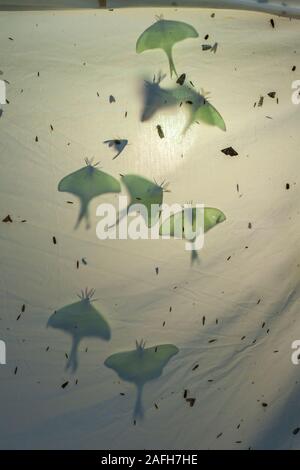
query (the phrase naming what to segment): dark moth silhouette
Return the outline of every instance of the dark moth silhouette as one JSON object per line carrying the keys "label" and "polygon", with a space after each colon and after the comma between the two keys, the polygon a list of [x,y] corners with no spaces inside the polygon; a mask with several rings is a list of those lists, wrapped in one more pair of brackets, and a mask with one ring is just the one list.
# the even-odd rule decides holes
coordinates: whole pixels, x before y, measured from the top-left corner
{"label": "dark moth silhouette", "polygon": [[216,108],[209,102],[207,97],[200,93],[193,87],[187,84],[180,85],[176,82],[172,88],[162,88],[160,85],[165,77],[159,73],[158,78],[151,81],[145,81],[144,92],[144,106],[141,117],[141,121],[146,121],[152,118],[159,110],[183,107],[187,113],[187,120],[183,132],[184,133],[189,129],[192,124],[197,123],[201,123],[217,127],[226,132],[226,125],[224,120]]}
{"label": "dark moth silhouette", "polygon": [[111,332],[109,324],[102,315],[92,304],[92,298],[95,292],[94,288],[90,290],[86,289],[79,295],[80,300],[79,301],[64,307],[52,314],[48,321],[47,326],[64,331],[72,337],[72,346],[66,367],[66,369],[70,369],[74,372],[78,366],[78,349],[80,341],[86,337],[90,337],[102,339],[108,341],[111,337]]}
{"label": "dark moth silhouette", "polygon": [[98,196],[108,193],[118,193],[122,190],[119,181],[110,175],[96,168],[99,162],[93,165],[91,160],[86,159],[86,166],[66,176],[59,182],[58,191],[71,193],[79,198],[81,206],[77,222],[74,228],[77,228],[84,217],[86,220],[86,228],[90,228],[89,213],[88,206],[91,200]]}
{"label": "dark moth silhouette", "polygon": [[173,47],[175,44],[188,38],[195,38],[199,36],[194,27],[186,23],[180,21],[166,20],[162,18],[158,18],[158,20],[143,32],[138,39],[136,45],[136,52],[141,53],[147,50],[156,49],[162,49],[166,54],[168,58],[171,78],[173,73],[173,71],[177,77],[177,73],[173,59],[172,52]]}
{"label": "dark moth silhouette", "polygon": [[114,155],[113,160],[117,158],[123,151],[128,144],[128,140],[126,139],[110,139],[105,141],[102,143],[106,144],[111,148],[117,152],[115,156]]}
{"label": "dark moth silhouette", "polygon": [[164,368],[172,357],[178,353],[179,349],[175,346],[171,344],[164,344],[147,348],[145,348],[145,342],[142,340],[139,344],[136,340],[136,349],[130,351],[117,353],[112,355],[105,360],[105,365],[115,371],[122,380],[134,383],[137,388],[137,397],[133,415],[135,417],[143,417],[142,391],[144,386],[148,381],[153,380],[161,376]]}

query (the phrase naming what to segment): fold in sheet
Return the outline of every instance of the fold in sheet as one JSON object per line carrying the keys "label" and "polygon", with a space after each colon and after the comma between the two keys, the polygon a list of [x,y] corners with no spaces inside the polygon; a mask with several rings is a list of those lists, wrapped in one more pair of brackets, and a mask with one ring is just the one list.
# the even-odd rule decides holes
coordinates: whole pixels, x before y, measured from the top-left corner
{"label": "fold in sheet", "polygon": [[298,0],[288,0],[284,2],[277,0],[86,0],[38,0],[0,0],[0,10],[15,10],[24,9],[29,10],[52,9],[99,8],[116,8],[139,7],[179,7],[222,8],[248,10],[271,13],[276,15],[300,18],[300,5]]}

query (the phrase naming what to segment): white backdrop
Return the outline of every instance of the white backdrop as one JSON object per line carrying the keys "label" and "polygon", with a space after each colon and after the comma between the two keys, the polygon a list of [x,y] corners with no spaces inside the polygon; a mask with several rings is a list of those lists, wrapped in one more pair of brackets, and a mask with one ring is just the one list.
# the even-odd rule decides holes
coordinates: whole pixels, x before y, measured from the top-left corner
{"label": "white backdrop", "polygon": [[[213,448],[299,448],[298,439],[292,432],[299,424],[299,368],[291,363],[291,342],[300,337],[299,320],[300,267],[299,256],[299,127],[300,107],[291,103],[292,81],[300,78],[299,43],[300,22],[277,17],[272,29],[269,15],[232,11],[157,9],[90,10],[69,12],[1,12],[0,17],[0,78],[7,80],[7,100],[0,121],[0,220],[9,214],[13,223],[0,223],[1,262],[0,291],[0,336],[7,344],[7,366],[0,366],[0,448]],[[199,264],[192,265],[180,241],[99,241],[95,234],[96,199],[92,205],[93,227],[87,232],[83,226],[74,230],[79,205],[73,196],[57,192],[59,179],[83,166],[85,157],[101,160],[102,169],[117,177],[130,172],[170,182],[171,192],[165,195],[166,202],[198,201],[222,209],[228,220],[207,235]],[[160,113],[148,122],[139,122],[142,103],[140,88],[144,79],[167,69],[167,61],[161,50],[135,54],[136,39],[158,16],[190,22],[199,32],[199,37],[174,46],[174,57],[179,73],[185,72],[198,90],[204,88],[227,123],[227,132],[197,124],[183,138],[179,132],[182,117],[172,121],[170,114]],[[171,343],[181,349],[158,380],[146,384],[144,395],[146,418],[135,426],[131,420],[135,393],[133,385],[122,381],[102,363],[109,354],[133,348],[135,340],[144,338],[148,344]],[[52,311],[76,301],[76,293],[86,286],[96,288],[97,306],[104,313],[112,329],[112,341],[86,340],[80,346],[80,367],[73,377],[63,370],[71,339],[60,331],[45,328]],[[117,159],[103,141],[112,138],[126,138],[130,143]],[[205,34],[219,45],[216,54],[201,49]],[[220,151],[230,145],[238,151],[238,157],[227,157]],[[192,408],[183,399],[184,388],[197,400]],[[158,122],[166,130],[164,139],[159,139],[156,128]],[[88,263],[76,270],[76,261],[84,258]],[[278,103],[266,94],[275,90]],[[263,95],[263,107],[253,107]],[[115,96],[115,103],[109,103],[109,95]],[[162,87],[170,85],[168,77]]]}

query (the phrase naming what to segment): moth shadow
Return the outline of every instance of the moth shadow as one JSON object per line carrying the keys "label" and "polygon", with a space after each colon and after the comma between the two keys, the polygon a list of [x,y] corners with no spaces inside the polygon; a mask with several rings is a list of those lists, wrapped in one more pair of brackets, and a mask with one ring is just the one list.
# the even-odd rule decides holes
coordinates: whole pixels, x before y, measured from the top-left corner
{"label": "moth shadow", "polygon": [[111,339],[111,330],[109,324],[102,314],[93,306],[91,298],[95,290],[87,291],[87,288],[82,294],[80,301],[67,305],[55,312],[48,320],[47,327],[51,327],[55,329],[61,330],[71,336],[72,344],[65,369],[74,372],[77,370],[79,364],[78,353],[79,345],[83,338],[96,338],[108,341]]}

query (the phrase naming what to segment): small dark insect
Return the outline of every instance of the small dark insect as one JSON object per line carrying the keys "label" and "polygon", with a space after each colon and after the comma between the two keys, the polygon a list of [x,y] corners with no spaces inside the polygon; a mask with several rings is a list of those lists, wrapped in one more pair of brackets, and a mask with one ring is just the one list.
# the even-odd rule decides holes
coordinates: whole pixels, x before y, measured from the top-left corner
{"label": "small dark insect", "polygon": [[76,266],[78,270],[79,268],[79,261],[77,259]]}
{"label": "small dark insect", "polygon": [[215,43],[211,49],[211,52],[216,53],[217,52],[218,44],[216,41]]}
{"label": "small dark insect", "polygon": [[136,424],[136,420],[134,420],[133,423],[134,427]]}
{"label": "small dark insect", "polygon": [[82,263],[85,265],[87,265],[87,262],[85,258],[82,258]]}
{"label": "small dark insect", "polygon": [[269,97],[274,99],[276,95],[276,92],[269,92],[268,95]]}
{"label": "small dark insect", "polygon": [[185,389],[184,391],[183,398],[186,399],[187,398],[188,390]]}
{"label": "small dark insect", "polygon": [[65,354],[66,359],[70,358],[69,357],[67,353],[65,353]]}
{"label": "small dark insect", "polygon": [[265,97],[261,96],[258,103],[258,107],[262,107],[263,106],[264,98]]}
{"label": "small dark insect", "polygon": [[76,379],[75,384],[76,386],[78,383],[78,379]]}
{"label": "small dark insect", "polygon": [[293,435],[297,435],[299,433],[300,429],[300,427],[298,427],[293,430]]}
{"label": "small dark insect", "polygon": [[206,318],[207,317],[203,316],[202,321],[203,327],[205,324]]}
{"label": "small dark insect", "polygon": [[214,18],[215,17],[215,13],[212,13],[211,16],[211,18]]}
{"label": "small dark insect", "polygon": [[199,366],[199,364],[196,364],[192,369],[192,371],[196,370]]}
{"label": "small dark insect", "polygon": [[126,119],[128,114],[126,110],[125,115],[125,117]]}
{"label": "small dark insect", "polygon": [[157,352],[158,347],[156,345],[155,349],[155,352]]}
{"label": "small dark insect", "polygon": [[125,393],[121,392],[120,393],[121,396],[125,396]]}
{"label": "small dark insect", "polygon": [[161,126],[159,125],[156,126],[158,134],[161,139],[165,137],[164,134],[164,133]]}
{"label": "small dark insect", "polygon": [[51,131],[55,130],[54,129],[51,123],[50,126]]}
{"label": "small dark insect", "polygon": [[262,328],[266,327],[265,326],[265,322],[262,323]]}
{"label": "small dark insect", "polygon": [[55,244],[57,244],[56,238],[54,235],[52,238],[53,242],[53,244],[57,245]]}
{"label": "small dark insect", "polygon": [[184,72],[183,75],[182,73],[178,79],[177,79],[176,83],[180,85],[183,85],[185,81],[186,77],[186,75]]}
{"label": "small dark insect", "polygon": [[156,267],[155,270],[157,276],[159,273],[159,267]]}
{"label": "small dark insect", "polygon": [[9,216],[11,215],[7,215],[3,220],[2,218],[2,222],[7,223],[11,223],[13,222],[11,217]]}
{"label": "small dark insect", "polygon": [[239,192],[239,184],[237,184],[236,189],[237,187],[237,192]]}
{"label": "small dark insect", "polygon": [[157,404],[155,402],[154,404],[155,408],[158,409],[159,408]]}
{"label": "small dark insect", "polygon": [[187,99],[186,104],[192,105],[194,103],[192,101],[188,100]]}
{"label": "small dark insect", "polygon": [[243,336],[242,335],[241,340],[243,340],[247,337],[245,336]]}
{"label": "small dark insect", "polygon": [[22,307],[21,312],[22,310],[22,314],[25,310],[25,304],[23,304]]}
{"label": "small dark insect", "polygon": [[166,322],[164,320],[163,324],[163,328],[165,326]]}
{"label": "small dark insect", "polygon": [[296,66],[295,65],[292,67],[292,71],[295,71],[296,70]]}
{"label": "small dark insect", "polygon": [[270,23],[273,29],[274,27],[275,29],[275,23],[273,18],[270,19]]}
{"label": "small dark insect", "polygon": [[20,319],[21,315],[22,314],[19,314],[16,320],[17,321]]}
{"label": "small dark insect", "polygon": [[61,388],[65,389],[64,388],[66,387],[68,387],[66,386],[70,383],[67,381],[61,385]]}
{"label": "small dark insect", "polygon": [[15,376],[17,374],[18,368],[19,367],[15,367],[14,374]]}
{"label": "small dark insect", "polygon": [[49,346],[47,346],[46,351],[49,351]]}
{"label": "small dark insect", "polygon": [[228,156],[237,156],[238,154],[239,153],[235,151],[232,147],[227,147],[229,148],[222,149],[221,152]]}
{"label": "small dark insect", "polygon": [[169,311],[170,313],[172,310],[172,306],[170,306]]}
{"label": "small dark insect", "polygon": [[257,302],[257,306],[261,301],[261,300],[260,298]]}
{"label": "small dark insect", "polygon": [[67,201],[68,204],[73,204],[73,202],[71,201]]}
{"label": "small dark insect", "polygon": [[286,183],[286,190],[289,190],[290,188],[290,184],[288,183]]}
{"label": "small dark insect", "polygon": [[231,258],[231,256],[228,256],[227,259],[228,262]]}
{"label": "small dark insect", "polygon": [[15,40],[11,37],[7,38],[12,41],[13,41]]}
{"label": "small dark insect", "polygon": [[40,76],[40,72],[38,72],[37,74],[38,78]]}
{"label": "small dark insect", "polygon": [[265,407],[263,408],[268,407],[268,404],[264,402],[262,403],[262,407]]}
{"label": "small dark insect", "polygon": [[248,224],[248,229],[251,229],[252,228],[252,224],[250,221]]}
{"label": "small dark insect", "polygon": [[35,137],[35,142],[38,142],[38,136]]}
{"label": "small dark insect", "polygon": [[221,437],[223,434],[222,432],[217,435],[217,439]]}
{"label": "small dark insect", "polygon": [[205,51],[212,49],[212,46],[207,44],[203,44],[202,46],[202,50]]}
{"label": "small dark insect", "polygon": [[186,402],[188,402],[191,408],[192,407],[193,407],[195,403],[196,399],[194,398],[186,398]]}
{"label": "small dark insect", "polygon": [[206,34],[204,38],[206,41],[209,37],[209,34]]}
{"label": "small dark insect", "polygon": [[116,102],[116,101],[113,95],[110,95],[109,99],[109,103],[113,103]]}
{"label": "small dark insect", "polygon": [[217,339],[211,339],[211,341],[210,339],[208,343],[212,343],[217,341]]}

